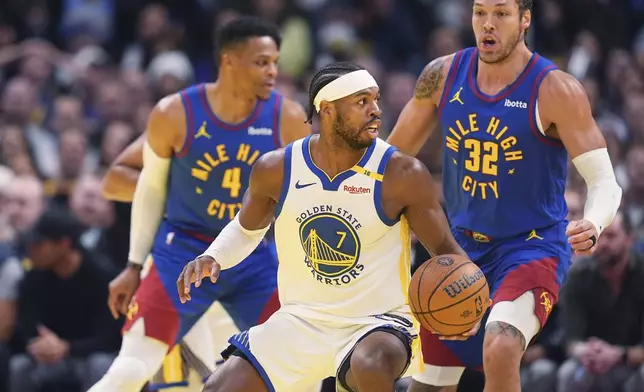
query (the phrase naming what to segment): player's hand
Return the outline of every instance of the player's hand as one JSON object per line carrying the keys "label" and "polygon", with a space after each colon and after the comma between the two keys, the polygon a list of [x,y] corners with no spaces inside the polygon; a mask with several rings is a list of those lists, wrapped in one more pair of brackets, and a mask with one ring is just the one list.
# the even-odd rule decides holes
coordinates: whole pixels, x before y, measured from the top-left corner
{"label": "player's hand", "polygon": [[129,305],[135,292],[140,284],[140,270],[135,268],[127,267],[114,279],[109,283],[109,291],[108,306],[112,315],[117,320],[120,314],[127,315]]}
{"label": "player's hand", "polygon": [[441,341],[442,340],[463,341],[468,339],[472,336],[476,335],[477,334],[479,330],[481,325],[481,321],[479,320],[475,326],[470,330],[460,335],[446,336],[439,335],[438,337]]}
{"label": "player's hand", "polygon": [[195,287],[199,287],[203,279],[209,275],[211,282],[215,283],[219,276],[221,267],[211,256],[201,256],[196,259],[188,263],[184,268],[177,280],[177,288],[180,300],[183,304],[191,299],[190,292],[191,284],[195,282]]}
{"label": "player's hand", "polygon": [[[481,326],[481,320],[479,320],[473,328],[466,332],[460,335],[446,336],[445,336],[440,335],[438,336],[440,340],[451,340],[464,341],[477,334]],[[492,299],[489,299],[488,305],[486,309],[492,306],[493,302]]]}
{"label": "player's hand", "polygon": [[596,249],[599,235],[593,223],[587,220],[581,219],[583,220],[571,221],[568,225],[566,231],[566,235],[570,244],[576,255],[591,255]]}

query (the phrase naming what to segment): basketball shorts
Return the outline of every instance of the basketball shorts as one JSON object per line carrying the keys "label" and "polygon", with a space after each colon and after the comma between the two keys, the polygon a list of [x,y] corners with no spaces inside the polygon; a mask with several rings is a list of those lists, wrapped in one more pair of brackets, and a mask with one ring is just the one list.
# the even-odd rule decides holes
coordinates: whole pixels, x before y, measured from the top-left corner
{"label": "basketball shorts", "polygon": [[482,369],[483,359],[483,340],[485,332],[485,326],[491,311],[496,322],[503,319],[519,329],[522,325],[529,329],[530,322],[534,322],[535,335],[545,323],[553,307],[557,302],[560,288],[564,282],[571,264],[571,249],[565,234],[567,222],[563,221],[555,225],[510,238],[480,242],[482,237],[461,231],[457,231],[453,234],[460,245],[485,274],[493,303],[482,321],[482,326],[476,335],[464,341],[440,341],[437,336],[424,329],[420,331],[424,361],[426,365],[422,374],[415,374],[413,378],[426,384],[439,386],[456,385],[464,368]]}
{"label": "basketball shorts", "polygon": [[279,308],[276,285],[277,260],[273,242],[264,241],[246,260],[233,268],[221,271],[219,279],[214,285],[209,279],[204,279],[200,287],[191,289],[191,301],[184,304],[179,301],[176,282],[185,265],[203,252],[210,245],[177,230],[164,221],[160,226],[152,249],[150,266],[144,269],[142,281],[133,298],[123,329],[125,334],[137,320],[143,319],[145,335],[167,344],[172,350],[215,301],[219,301],[239,330],[244,330],[265,320]]}
{"label": "basketball shorts", "polygon": [[352,391],[346,384],[346,375],[349,369],[350,356],[358,342],[370,333],[380,329],[390,332],[401,339],[408,347],[409,363],[404,375],[411,374],[420,370],[422,363],[416,326],[410,313],[392,312],[381,315],[347,319],[338,317],[332,321],[299,316],[295,304],[282,308],[261,325],[253,327],[230,338],[231,348],[222,354],[225,358],[236,349],[246,357],[263,379],[269,392],[309,391],[322,380],[328,377],[336,377],[338,391]]}

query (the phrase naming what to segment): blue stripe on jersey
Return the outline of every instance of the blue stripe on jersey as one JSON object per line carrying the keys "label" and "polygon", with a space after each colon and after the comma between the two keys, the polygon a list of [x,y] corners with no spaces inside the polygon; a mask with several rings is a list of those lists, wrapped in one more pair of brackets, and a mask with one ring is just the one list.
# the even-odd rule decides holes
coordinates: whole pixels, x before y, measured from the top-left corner
{"label": "blue stripe on jersey", "polygon": [[538,128],[536,119],[537,97],[540,85],[549,72],[557,69],[553,63],[535,53],[515,82],[494,95],[484,94],[477,85],[478,55],[476,48],[468,48],[456,54],[447,78],[446,87],[439,105],[443,140],[445,146],[443,156],[443,188],[446,207],[450,222],[455,229],[470,230],[494,238],[504,238],[555,224],[565,219],[567,212],[564,196],[568,155],[561,141],[544,135]]}
{"label": "blue stripe on jersey", "polygon": [[[310,151],[310,140],[313,135],[308,135],[302,143],[303,154],[304,160],[307,166],[311,171],[314,174],[320,179],[323,189],[329,191],[337,191],[341,183],[356,174],[356,172],[349,170],[341,172],[332,178],[331,178],[313,162]],[[357,164],[357,166],[364,167],[369,160],[376,146],[375,140],[365,151],[365,153]]]}
{"label": "blue stripe on jersey", "polygon": [[283,181],[279,199],[276,206],[274,214],[275,218],[279,217],[285,200],[287,196],[290,185],[291,176],[292,152],[293,145],[291,142],[285,149],[284,156],[284,160]]}
{"label": "blue stripe on jersey", "polygon": [[205,85],[197,85],[180,92],[186,115],[186,136],[183,149],[172,158],[168,187],[168,195],[166,203],[166,220],[177,229],[213,237],[229,222],[233,219],[241,207],[242,199],[248,186],[252,165],[264,154],[280,147],[279,134],[279,127],[282,97],[274,91],[267,100],[258,100],[253,111],[246,120],[236,124],[229,124],[218,118],[211,108],[207,97]]}
{"label": "blue stripe on jersey", "polygon": [[[393,226],[400,220],[400,216],[396,219],[390,219],[384,211],[382,204],[382,181],[375,181],[374,190],[374,205],[378,215],[380,219],[385,225],[389,226]],[[380,162],[377,170],[378,174],[384,175],[387,165],[393,153],[398,150],[393,146],[389,146],[385,152]]]}

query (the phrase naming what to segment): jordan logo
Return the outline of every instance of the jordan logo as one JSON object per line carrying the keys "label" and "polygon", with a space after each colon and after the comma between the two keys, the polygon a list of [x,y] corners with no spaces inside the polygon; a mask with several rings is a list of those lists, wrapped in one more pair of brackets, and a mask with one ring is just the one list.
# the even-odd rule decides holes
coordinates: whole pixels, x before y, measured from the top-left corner
{"label": "jordan logo", "polygon": [[460,87],[458,91],[457,91],[449,102],[450,103],[457,102],[461,104],[462,105],[464,105],[464,102],[461,100],[460,95],[463,89],[463,87]]}
{"label": "jordan logo", "polygon": [[536,230],[532,230],[528,236],[525,241],[530,241],[528,240],[534,239],[543,240],[543,237],[541,237],[537,234]]}
{"label": "jordan logo", "polygon": [[196,139],[201,138],[199,137],[204,137],[208,139],[211,139],[211,135],[207,133],[206,126],[206,122],[204,121],[201,126],[198,130],[194,137]]}

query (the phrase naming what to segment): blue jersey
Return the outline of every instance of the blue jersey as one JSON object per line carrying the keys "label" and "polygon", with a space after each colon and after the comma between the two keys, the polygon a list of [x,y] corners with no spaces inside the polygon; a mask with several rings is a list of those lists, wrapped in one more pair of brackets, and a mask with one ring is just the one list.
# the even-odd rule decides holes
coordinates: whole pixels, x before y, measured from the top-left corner
{"label": "blue jersey", "polygon": [[557,68],[553,63],[535,53],[517,80],[496,95],[490,96],[481,92],[477,84],[478,53],[476,48],[469,48],[455,54],[438,109],[442,126],[443,154],[443,189],[448,216],[453,229],[469,231],[483,240],[509,237],[550,226],[564,220],[568,212],[564,198],[568,155],[561,141],[546,136],[538,118],[537,96],[539,87],[547,74]]}
{"label": "blue jersey", "polygon": [[235,216],[241,208],[243,196],[249,184],[249,179],[252,165],[264,154],[280,147],[279,122],[283,96],[273,91],[267,100],[258,100],[254,110],[245,121],[235,124],[228,124],[217,118],[207,101],[204,84],[188,88],[180,93],[185,110],[187,131],[183,149],[172,158],[169,180],[166,207],[166,221],[176,228],[214,238]]}

